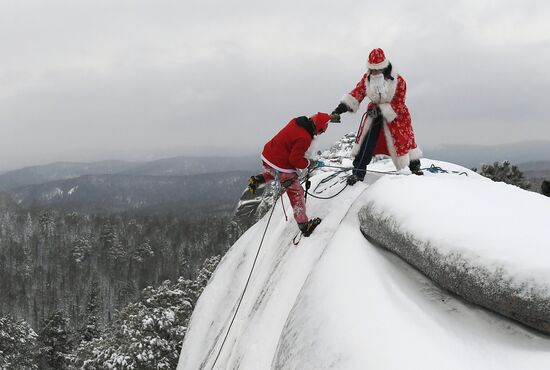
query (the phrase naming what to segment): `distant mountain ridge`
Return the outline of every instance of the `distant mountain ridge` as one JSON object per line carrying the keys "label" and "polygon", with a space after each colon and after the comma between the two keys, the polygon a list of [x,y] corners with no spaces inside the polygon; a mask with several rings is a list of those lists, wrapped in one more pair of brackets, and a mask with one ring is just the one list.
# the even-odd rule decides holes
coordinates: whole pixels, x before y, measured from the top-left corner
{"label": "distant mountain ridge", "polygon": [[[111,174],[165,176],[181,176],[230,171],[255,171],[260,168],[261,163],[258,155],[227,157],[222,156],[208,157],[180,156],[143,162],[133,162],[113,160],[87,163],[59,162],[41,166],[36,166],[0,173],[0,192],[25,186],[72,178],[87,175]],[[496,145],[477,145],[445,144],[432,148],[422,148],[426,157],[455,163],[468,167],[479,167],[483,164],[498,161],[507,160],[516,165],[534,162],[529,168],[521,169],[531,171],[550,170],[549,166],[543,162],[550,161],[550,141],[530,141]],[[545,168],[537,168],[538,163]]]}
{"label": "distant mountain ridge", "polygon": [[[58,162],[43,166],[33,166],[0,174],[0,191],[9,191],[20,206],[26,208],[34,205],[75,210],[113,212],[133,210],[181,212],[196,207],[210,207],[228,210],[237,202],[249,176],[260,168],[260,158],[256,155],[236,157],[193,157],[181,156],[145,162],[105,161],[88,163]],[[433,149],[425,149],[425,157],[457,163],[469,167],[479,167],[483,163],[506,160],[518,166],[533,183],[533,190],[538,191],[543,179],[550,178],[550,142],[530,142],[491,146],[469,145],[448,145]],[[341,143],[322,155],[332,154],[340,156],[350,155],[341,152],[349,151],[352,140],[346,136]]]}
{"label": "distant mountain ridge", "polygon": [[480,167],[481,164],[493,163],[495,161],[500,161],[507,160],[516,165],[521,163],[550,161],[550,142],[546,141],[532,141],[495,145],[455,145],[447,144],[434,148],[423,148],[423,152],[426,157],[455,163],[468,167]]}
{"label": "distant mountain ridge", "polygon": [[34,206],[65,209],[70,211],[93,212],[119,212],[141,210],[160,210],[176,212],[191,211],[198,209],[228,210],[233,208],[237,199],[246,185],[246,180],[251,173],[244,171],[232,171],[220,173],[183,176],[159,176],[113,175],[87,175],[72,179],[61,180],[24,187],[13,192],[13,198],[20,207],[27,208]]}
{"label": "distant mountain ridge", "polygon": [[233,171],[253,171],[260,167],[260,161],[258,156],[231,157],[194,157],[180,156],[147,162],[105,161],[87,163],[67,162],[58,162],[41,166],[28,167],[7,172],[0,175],[0,191],[12,190],[26,186],[41,184],[53,181],[69,179],[89,175],[98,175],[115,174],[141,176],[180,176]]}
{"label": "distant mountain ridge", "polygon": [[254,170],[260,167],[260,157],[256,156],[228,157],[192,157],[182,156],[157,160],[143,164],[127,170],[120,172],[120,174],[131,175],[166,176],[182,176],[211,173],[234,171],[247,171]]}
{"label": "distant mountain ridge", "polygon": [[128,170],[142,164],[138,162],[129,162],[113,160],[105,161],[87,163],[67,162],[57,162],[46,165],[27,167],[7,172],[0,175],[0,191],[4,191],[30,185],[46,183],[52,181],[74,178],[86,175],[101,174],[112,174]]}

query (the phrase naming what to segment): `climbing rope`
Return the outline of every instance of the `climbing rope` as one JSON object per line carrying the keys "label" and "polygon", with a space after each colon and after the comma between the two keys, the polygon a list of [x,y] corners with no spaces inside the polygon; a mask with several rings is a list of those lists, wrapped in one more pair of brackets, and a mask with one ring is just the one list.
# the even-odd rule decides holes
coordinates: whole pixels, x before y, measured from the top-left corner
{"label": "climbing rope", "polygon": [[427,168],[422,168],[422,170],[424,170],[428,171],[432,173],[455,173],[455,174],[468,176],[468,173],[464,171],[449,171],[442,168],[433,164],[431,164],[431,166]]}
{"label": "climbing rope", "polygon": [[[248,277],[244,288],[242,293],[239,299],[236,309],[226,333],[216,357],[211,368],[213,370],[217,362],[222,351],[231,329],[245,294],[255,267],[260,251],[272,217],[277,201],[281,194],[280,190],[280,185],[276,185],[277,193],[265,228],[259,245],[256,254]],[[278,181],[278,176],[276,176],[276,184]]]}
{"label": "climbing rope", "polygon": [[[306,185],[306,195],[310,194],[309,195],[314,198],[319,199],[331,199],[337,196],[344,191],[344,189],[348,186],[347,184],[339,191],[331,196],[327,197],[321,197],[315,194],[321,193],[334,186],[338,183],[340,183],[343,181],[339,181],[326,189],[325,189],[318,193],[318,188],[322,185],[332,180],[342,173],[350,170],[352,168],[343,168],[340,170],[335,172],[321,180],[316,186],[313,190],[313,194],[308,191],[309,187]],[[334,166],[325,166],[328,167],[336,167]]]}
{"label": "climbing rope", "polygon": [[[308,194],[312,197],[318,199],[331,199],[337,196],[341,193],[347,188],[348,184],[347,184],[340,190],[335,194],[331,196],[327,197],[321,197],[315,194],[322,193],[332,187],[339,183],[343,182],[344,178],[341,180],[321,191],[318,191],[318,188],[322,185],[332,180],[340,175],[341,173],[353,170],[353,167],[347,167],[328,165],[324,165],[323,167],[339,169],[339,170],[333,173],[322,180],[317,184],[312,193],[308,191],[309,187],[306,187],[306,197]],[[449,171],[442,168],[431,163],[430,167],[425,167],[420,169],[434,173],[451,173],[468,176],[468,173],[464,171]],[[365,169],[366,170],[354,169],[357,171],[368,173],[384,174],[389,175],[404,175],[395,170],[385,171],[381,171]]]}

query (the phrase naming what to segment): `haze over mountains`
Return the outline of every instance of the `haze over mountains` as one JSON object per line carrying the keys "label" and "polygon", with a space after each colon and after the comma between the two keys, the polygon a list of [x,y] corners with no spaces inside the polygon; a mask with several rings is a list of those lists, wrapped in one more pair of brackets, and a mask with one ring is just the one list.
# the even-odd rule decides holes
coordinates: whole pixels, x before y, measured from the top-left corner
{"label": "haze over mountains", "polygon": [[[164,210],[179,212],[199,207],[223,210],[228,210],[234,207],[246,183],[248,177],[260,168],[259,155],[236,157],[193,157],[181,156],[145,162],[133,162],[114,160],[87,163],[59,162],[41,166],[28,167],[0,174],[0,191],[8,191],[15,202],[24,208],[33,206],[50,207],[89,212],[94,211],[116,212],[131,210],[155,211]],[[425,157],[452,162],[471,168],[496,161],[507,160],[518,166],[533,183],[532,190],[537,190],[542,179],[550,178],[550,142],[536,141],[491,146],[471,145],[444,145],[438,148],[424,148]]]}
{"label": "haze over mountains", "polygon": [[25,168],[0,174],[0,190],[9,192],[16,203],[24,208],[34,206],[58,208],[88,212],[96,211],[115,212],[132,210],[180,212],[198,208],[207,208],[213,210],[229,210],[234,206],[246,184],[247,178],[259,168],[260,164],[258,157],[224,157],[178,157],[146,162],[105,161],[90,163],[72,163],[66,162]]}
{"label": "haze over mountains", "polygon": [[87,163],[69,162],[57,162],[46,165],[28,167],[3,173],[0,177],[0,190],[10,190],[29,185],[40,184],[52,181],[74,178],[86,175],[97,175],[116,174],[142,176],[182,176],[220,172],[249,170],[258,168],[260,164],[258,156],[230,157],[189,157],[182,156],[146,162],[132,162],[112,160]]}
{"label": "haze over mountains", "polygon": [[[468,167],[480,167],[481,164],[507,160],[513,164],[521,166],[530,162],[539,162],[540,165],[543,162],[550,161],[550,142],[544,141],[530,141],[489,146],[477,145],[454,145],[448,144],[442,145],[436,148],[424,148],[423,150],[425,157],[452,162]],[[533,171],[533,165],[528,168]],[[545,166],[550,168],[550,165]]]}
{"label": "haze over mountains", "polygon": [[184,176],[175,176],[109,175],[87,175],[71,179],[56,181],[24,187],[13,192],[15,202],[24,209],[36,205],[42,207],[88,212],[120,212],[132,210],[152,211],[161,210],[176,212],[194,210],[198,208],[207,208],[213,210],[231,210],[245,186],[250,173],[246,171],[234,171],[230,172]]}
{"label": "haze over mountains", "polygon": [[114,161],[104,161],[87,163],[65,162],[58,162],[46,165],[28,167],[6,172],[0,175],[0,191],[15,189],[28,185],[41,184],[46,182],[79,177],[80,176],[92,174],[112,174],[132,168],[140,164],[128,162],[112,160]]}

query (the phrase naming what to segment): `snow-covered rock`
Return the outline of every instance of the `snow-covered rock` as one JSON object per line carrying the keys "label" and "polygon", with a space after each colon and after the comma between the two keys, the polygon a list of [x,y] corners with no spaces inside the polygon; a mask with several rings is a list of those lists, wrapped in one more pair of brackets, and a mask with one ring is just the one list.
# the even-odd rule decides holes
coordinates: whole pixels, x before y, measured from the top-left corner
{"label": "snow-covered rock", "polygon": [[547,229],[550,218],[550,199],[539,194],[523,190],[518,187],[488,180],[468,171],[469,176],[426,176],[422,178],[414,176],[387,176],[374,184],[368,191],[366,206],[359,213],[363,233],[381,245],[391,250],[424,273],[441,286],[463,297],[470,302],[475,303],[512,318],[550,335],[550,234]]}
{"label": "snow-covered rock", "polygon": [[[516,322],[464,301],[445,291],[396,255],[368,241],[360,230],[359,211],[367,205],[388,213],[390,200],[399,192],[424,200],[419,211],[417,203],[397,202],[396,206],[403,214],[425,216],[428,211],[442,205],[432,199],[451,197],[458,203],[467,201],[451,193],[448,184],[458,181],[471,184],[472,188],[488,186],[488,181],[460,167],[438,162],[433,163],[456,173],[428,173],[423,177],[384,175],[378,174],[367,177],[366,182],[345,189],[337,197],[330,199],[307,198],[308,217],[321,217],[323,221],[310,238],[303,238],[297,247],[291,243],[298,230],[293,220],[286,221],[279,204],[240,237],[224,257],[196,306],[183,344],[178,369],[251,369],[464,369],[547,369],[550,362],[550,339]],[[312,190],[317,196],[328,198],[343,189],[346,174],[333,167],[319,172],[312,178]],[[482,204],[469,211],[471,222],[466,225],[455,224],[441,229],[470,241],[468,228],[484,228],[502,231],[499,222],[504,216],[504,204],[497,219],[490,220],[478,209]],[[391,169],[391,163],[382,159],[368,168],[377,171]],[[245,294],[242,295],[266,227],[267,231]],[[515,226],[519,231],[524,227],[523,218],[518,215]],[[486,243],[472,245],[480,250],[472,253],[483,253]],[[537,234],[542,242],[548,233],[542,230]],[[286,194],[283,199],[287,210],[291,209]],[[542,267],[546,264],[539,260],[530,265]],[[344,167],[351,165],[348,158],[340,163]],[[543,269],[538,279],[546,279]],[[320,182],[334,175],[328,183]],[[497,237],[494,244],[506,239]],[[520,269],[509,272],[521,274]],[[406,218],[401,226],[408,226]],[[433,162],[423,161],[425,166]]]}

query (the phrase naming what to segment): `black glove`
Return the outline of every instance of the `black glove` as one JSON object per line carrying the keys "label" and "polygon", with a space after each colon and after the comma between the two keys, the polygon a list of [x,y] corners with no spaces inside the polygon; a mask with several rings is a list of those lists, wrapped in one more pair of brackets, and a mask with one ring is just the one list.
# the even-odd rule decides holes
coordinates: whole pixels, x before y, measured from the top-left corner
{"label": "black glove", "polygon": [[377,118],[382,116],[382,114],[379,106],[377,106],[372,109],[368,111],[368,116],[372,118],[373,120],[377,119]]}
{"label": "black glove", "polygon": [[340,103],[337,107],[332,113],[333,115],[335,114],[339,115],[341,114],[349,111],[349,109],[347,105],[343,103]]}
{"label": "black glove", "polygon": [[330,122],[333,123],[341,123],[341,119],[340,114],[334,113],[331,114]]}

